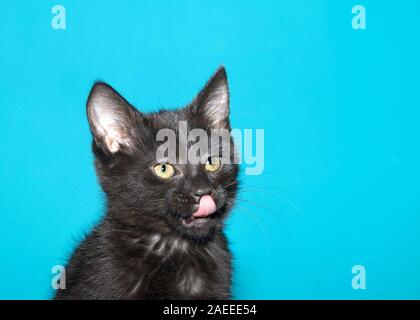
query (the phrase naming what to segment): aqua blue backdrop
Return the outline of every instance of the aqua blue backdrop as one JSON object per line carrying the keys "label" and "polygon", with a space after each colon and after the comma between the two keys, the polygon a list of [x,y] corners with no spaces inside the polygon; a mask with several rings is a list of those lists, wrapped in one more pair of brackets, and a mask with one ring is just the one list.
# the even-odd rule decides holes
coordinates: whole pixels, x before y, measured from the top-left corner
{"label": "aqua blue backdrop", "polygon": [[[58,0],[2,1],[0,8],[0,299],[22,298],[41,299],[51,297],[51,266],[63,263],[79,238],[101,216],[103,201],[95,176],[90,149],[91,139],[85,116],[85,101],[93,80],[100,79],[109,82],[141,110],[150,111],[162,106],[181,106],[191,99],[219,64],[226,65],[231,88],[232,120],[235,128],[265,129],[265,172],[258,177],[243,176],[244,188],[241,198],[245,200],[231,215],[227,231],[235,257],[234,298],[288,298],[420,298],[420,142],[419,56],[420,4],[417,0],[390,1],[356,0],[230,1],[83,1]],[[352,6],[364,4],[367,11],[367,30],[352,30]],[[66,30],[53,30],[51,9],[56,3],[66,7]],[[351,285],[353,265],[366,267],[366,290],[354,290]]]}

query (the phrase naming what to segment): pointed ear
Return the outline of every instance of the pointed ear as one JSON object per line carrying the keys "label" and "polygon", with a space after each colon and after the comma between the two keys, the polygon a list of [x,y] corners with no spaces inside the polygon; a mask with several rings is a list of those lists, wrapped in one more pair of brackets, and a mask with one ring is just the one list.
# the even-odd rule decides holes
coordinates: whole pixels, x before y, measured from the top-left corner
{"label": "pointed ear", "polygon": [[87,114],[90,127],[97,145],[100,148],[106,153],[127,152],[129,153],[132,149],[134,144],[133,137],[134,120],[138,112],[120,95],[110,86],[102,82],[96,82],[89,95],[87,106]]}
{"label": "pointed ear", "polygon": [[229,117],[230,110],[229,105],[229,92],[226,72],[224,67],[220,66],[216,71],[196,98],[193,104],[196,109],[195,112],[202,116],[204,120],[208,125],[209,128],[216,129],[230,128]]}

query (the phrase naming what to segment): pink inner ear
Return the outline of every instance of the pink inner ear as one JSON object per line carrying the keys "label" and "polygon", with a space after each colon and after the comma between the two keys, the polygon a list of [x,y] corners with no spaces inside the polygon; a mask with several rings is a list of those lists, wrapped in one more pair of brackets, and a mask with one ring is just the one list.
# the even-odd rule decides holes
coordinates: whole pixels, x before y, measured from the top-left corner
{"label": "pink inner ear", "polygon": [[107,135],[105,138],[105,142],[108,148],[111,153],[115,153],[120,149],[120,145],[119,144],[114,138]]}
{"label": "pink inner ear", "polygon": [[202,197],[201,197],[198,210],[192,214],[195,218],[203,218],[208,216],[212,214],[216,211],[216,205],[213,199],[210,195],[206,195]]}
{"label": "pink inner ear", "polygon": [[120,150],[122,145],[129,147],[131,146],[131,142],[129,137],[123,132],[121,128],[116,127],[115,125],[112,125],[105,129],[105,142],[108,148],[111,153],[115,153]]}
{"label": "pink inner ear", "polygon": [[130,124],[130,115],[129,115],[131,108],[117,92],[106,84],[100,83],[94,86],[89,97],[88,104],[88,114],[93,133],[97,139],[101,139],[108,150],[112,153],[120,151],[122,146],[126,146],[130,147],[132,143],[127,131],[127,128]]}

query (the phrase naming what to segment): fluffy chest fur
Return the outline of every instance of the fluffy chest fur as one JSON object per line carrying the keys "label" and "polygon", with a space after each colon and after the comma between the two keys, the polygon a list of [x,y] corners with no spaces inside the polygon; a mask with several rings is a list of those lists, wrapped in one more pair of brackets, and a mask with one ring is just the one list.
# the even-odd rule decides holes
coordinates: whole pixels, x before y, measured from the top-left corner
{"label": "fluffy chest fur", "polygon": [[[231,275],[231,258],[223,236],[219,235],[212,241],[204,245],[202,244],[191,243],[184,239],[174,238],[154,234],[149,239],[149,243],[142,249],[146,258],[142,261],[142,265],[138,267],[138,280],[130,293],[133,298],[192,299],[226,299],[230,297]],[[133,259],[131,264],[137,264],[139,260]]]}
{"label": "fluffy chest fur", "polygon": [[57,291],[56,299],[77,299],[81,297],[86,299],[230,299],[231,281],[231,256],[227,247],[226,239],[222,233],[215,234],[213,239],[205,243],[195,243],[174,234],[164,234],[157,231],[146,233],[142,232],[140,237],[134,233],[123,231],[112,231],[106,221],[90,234],[78,248],[67,268],[68,272],[68,289]]}

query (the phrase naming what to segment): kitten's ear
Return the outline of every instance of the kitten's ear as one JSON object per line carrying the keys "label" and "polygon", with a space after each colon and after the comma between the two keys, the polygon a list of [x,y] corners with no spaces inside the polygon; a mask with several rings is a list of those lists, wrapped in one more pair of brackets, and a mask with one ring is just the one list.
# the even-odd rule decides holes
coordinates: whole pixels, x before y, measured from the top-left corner
{"label": "kitten's ear", "polygon": [[134,120],[138,112],[119,94],[110,86],[102,82],[96,82],[90,92],[87,104],[87,114],[90,127],[97,145],[106,153],[126,152],[130,153],[134,145],[133,136]]}
{"label": "kitten's ear", "polygon": [[228,128],[230,127],[229,120],[229,115],[230,111],[229,104],[229,93],[227,77],[225,69],[222,65],[215,72],[195,99],[194,108],[196,108],[195,112],[201,115],[209,126],[209,128],[219,129]]}

